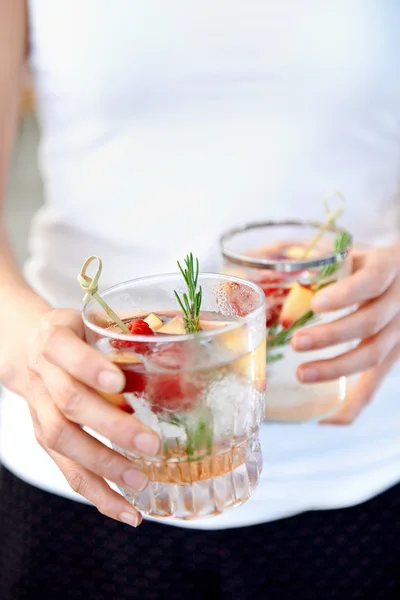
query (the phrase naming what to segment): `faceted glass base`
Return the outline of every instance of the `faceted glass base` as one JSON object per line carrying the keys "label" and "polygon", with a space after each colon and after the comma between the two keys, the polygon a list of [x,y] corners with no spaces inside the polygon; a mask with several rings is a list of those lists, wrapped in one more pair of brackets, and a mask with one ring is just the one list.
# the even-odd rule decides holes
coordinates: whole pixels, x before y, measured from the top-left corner
{"label": "faceted glass base", "polygon": [[[229,509],[237,507],[249,499],[257,485],[262,468],[262,455],[258,439],[252,439],[222,453],[212,455],[202,460],[168,463],[151,468],[149,472],[149,482],[144,491],[135,494],[120,487],[124,497],[142,513],[149,516],[160,518],[195,519],[215,516]],[[152,475],[162,468],[163,476],[154,481]]]}

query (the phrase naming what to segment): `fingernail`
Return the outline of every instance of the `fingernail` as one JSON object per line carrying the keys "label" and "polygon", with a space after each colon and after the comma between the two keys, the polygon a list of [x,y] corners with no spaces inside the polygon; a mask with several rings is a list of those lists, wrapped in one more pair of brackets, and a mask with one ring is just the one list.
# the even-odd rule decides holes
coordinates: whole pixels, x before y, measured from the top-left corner
{"label": "fingernail", "polygon": [[348,426],[352,424],[352,421],[350,421],[345,419],[333,418],[327,419],[319,422],[318,424],[324,426],[332,425],[335,426]]}
{"label": "fingernail", "polygon": [[316,370],[312,368],[304,368],[299,371],[299,377],[302,382],[312,382],[317,380],[318,374]]}
{"label": "fingernail", "polygon": [[101,389],[105,392],[113,393],[117,393],[121,391],[124,385],[124,377],[122,373],[117,371],[111,370],[105,370],[100,373],[98,377],[98,381]]}
{"label": "fingernail", "polygon": [[293,339],[293,344],[295,349],[298,350],[308,350],[312,348],[312,337],[306,334],[297,334]]}
{"label": "fingernail", "polygon": [[160,439],[155,435],[146,433],[142,433],[135,436],[133,440],[133,443],[136,449],[142,454],[149,456],[156,456],[160,449]]}
{"label": "fingernail", "polygon": [[136,528],[141,523],[142,519],[140,515],[137,515],[133,513],[126,512],[122,512],[119,516],[120,521]]}
{"label": "fingernail", "polygon": [[123,474],[122,478],[125,484],[134,490],[139,492],[143,490],[146,486],[148,481],[147,477],[139,471],[134,469],[130,469]]}

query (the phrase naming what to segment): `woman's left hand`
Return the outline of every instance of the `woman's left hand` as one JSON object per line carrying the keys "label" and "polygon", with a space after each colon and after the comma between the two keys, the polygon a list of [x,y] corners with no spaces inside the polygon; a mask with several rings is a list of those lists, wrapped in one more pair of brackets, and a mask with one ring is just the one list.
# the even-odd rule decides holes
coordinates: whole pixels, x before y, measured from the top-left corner
{"label": "woman's left hand", "polygon": [[321,349],[345,342],[361,340],[356,347],[332,359],[321,360],[301,365],[298,369],[297,375],[300,381],[305,383],[322,382],[361,372],[357,382],[343,408],[336,414],[322,422],[332,424],[350,424],[371,400],[386,375],[400,356],[400,243],[389,247],[371,249],[353,254],[353,274],[325,288],[316,295],[312,304],[312,309],[319,313],[334,311],[358,305],[357,310],[331,323],[318,325],[296,332],[292,339],[292,347],[298,352]]}

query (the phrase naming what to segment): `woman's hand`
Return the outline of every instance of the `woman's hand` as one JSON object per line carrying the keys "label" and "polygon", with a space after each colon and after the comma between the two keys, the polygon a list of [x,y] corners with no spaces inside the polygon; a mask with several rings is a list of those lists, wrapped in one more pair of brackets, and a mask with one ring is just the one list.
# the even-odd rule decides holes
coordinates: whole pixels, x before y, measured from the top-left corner
{"label": "woman's hand", "polygon": [[346,342],[360,340],[356,347],[332,359],[315,361],[300,366],[297,373],[299,380],[305,383],[312,382],[322,382],[357,373],[361,374],[344,407],[335,415],[323,422],[333,424],[350,424],[371,400],[385,376],[400,356],[400,243],[390,247],[370,249],[353,255],[353,275],[325,288],[315,296],[312,307],[315,312],[328,312],[358,305],[358,310],[333,322],[301,330],[293,336],[292,347],[299,352],[320,349]]}
{"label": "woman's hand", "polygon": [[86,426],[109,439],[120,447],[150,457],[157,455],[160,449],[160,440],[154,433],[134,418],[114,406],[98,394],[95,390],[111,393],[118,393],[124,388],[124,377],[122,372],[102,355],[83,341],[84,335],[83,323],[79,311],[59,309],[48,312],[43,318],[32,345],[28,367],[31,384],[27,399],[30,408],[37,440],[61,470],[72,489],[83,496],[98,508],[101,513],[134,526],[140,524],[141,516],[125,499],[106,484],[106,479],[137,492],[145,487],[147,481],[145,475],[134,468],[131,462],[84,431],[81,426]]}

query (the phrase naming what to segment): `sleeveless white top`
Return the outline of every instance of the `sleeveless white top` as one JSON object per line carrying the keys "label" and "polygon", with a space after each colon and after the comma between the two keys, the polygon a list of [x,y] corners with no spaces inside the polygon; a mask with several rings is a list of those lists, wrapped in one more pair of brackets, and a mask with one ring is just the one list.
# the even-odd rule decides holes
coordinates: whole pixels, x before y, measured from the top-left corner
{"label": "sleeveless white top", "polygon": [[[31,257],[26,266],[26,276],[33,287],[55,306],[81,306],[81,294],[75,277],[85,257],[93,252],[104,257],[104,286],[149,273],[175,270],[176,259],[192,251],[201,258],[203,270],[218,269],[217,238],[224,229],[247,221],[289,217],[322,218],[322,197],[332,189],[340,189],[348,201],[342,223],[354,232],[357,243],[388,244],[400,236],[400,79],[397,73],[400,53],[400,7],[397,0],[335,0],[323,2],[316,0],[205,0],[189,3],[185,0],[33,0],[29,3],[31,62],[35,74],[42,131],[40,158],[47,202],[34,221],[30,239]],[[354,425],[346,428],[305,425],[263,425],[261,436],[265,465],[258,490],[247,504],[218,518],[179,525],[206,528],[234,527],[268,521],[307,510],[348,506],[366,500],[400,480],[400,369],[396,369]],[[7,392],[1,402],[0,452],[3,463],[21,478],[43,489],[79,500],[34,439],[25,401]]]}

